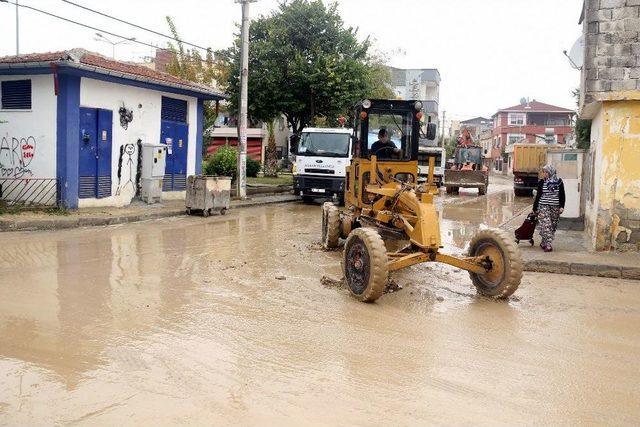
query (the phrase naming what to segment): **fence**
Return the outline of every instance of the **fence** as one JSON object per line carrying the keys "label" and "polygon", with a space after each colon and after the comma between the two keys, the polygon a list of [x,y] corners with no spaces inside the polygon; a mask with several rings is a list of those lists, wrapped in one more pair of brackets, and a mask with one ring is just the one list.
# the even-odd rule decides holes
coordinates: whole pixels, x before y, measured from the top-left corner
{"label": "fence", "polygon": [[10,206],[52,206],[56,205],[57,197],[57,179],[53,178],[0,178],[0,200]]}

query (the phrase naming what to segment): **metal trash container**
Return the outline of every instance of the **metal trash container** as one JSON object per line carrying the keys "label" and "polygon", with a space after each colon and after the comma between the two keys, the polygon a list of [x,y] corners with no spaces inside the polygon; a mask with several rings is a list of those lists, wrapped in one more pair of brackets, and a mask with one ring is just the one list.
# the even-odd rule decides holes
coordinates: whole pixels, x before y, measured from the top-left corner
{"label": "metal trash container", "polygon": [[230,204],[231,177],[197,175],[199,176],[190,175],[187,180],[186,197],[185,201],[187,215],[195,211],[201,211],[203,216],[206,217],[210,215],[212,211],[217,210],[224,215],[229,208]]}

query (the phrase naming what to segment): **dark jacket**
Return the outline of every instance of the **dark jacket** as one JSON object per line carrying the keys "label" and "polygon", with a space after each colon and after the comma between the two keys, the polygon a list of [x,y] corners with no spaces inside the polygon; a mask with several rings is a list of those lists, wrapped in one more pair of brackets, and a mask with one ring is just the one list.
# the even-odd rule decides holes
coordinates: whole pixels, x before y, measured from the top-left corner
{"label": "dark jacket", "polygon": [[[538,183],[536,197],[534,203],[533,210],[538,211],[540,200],[543,194],[544,186],[544,180],[540,179]],[[559,183],[559,208],[565,208],[565,190],[563,181],[560,178]]]}
{"label": "dark jacket", "polygon": [[[379,158],[389,158],[394,152],[397,148],[395,144],[391,141],[384,142],[377,140],[372,146],[369,151],[369,155],[375,155]],[[388,148],[388,150],[381,150],[384,148]]]}

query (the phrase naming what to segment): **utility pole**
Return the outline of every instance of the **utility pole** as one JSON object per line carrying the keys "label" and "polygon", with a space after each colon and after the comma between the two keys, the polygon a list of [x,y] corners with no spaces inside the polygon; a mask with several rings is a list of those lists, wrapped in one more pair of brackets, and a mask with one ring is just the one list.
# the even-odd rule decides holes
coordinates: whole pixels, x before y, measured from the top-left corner
{"label": "utility pole", "polygon": [[16,8],[15,7],[16,27],[16,56],[19,55],[19,0],[15,0],[15,4]]}
{"label": "utility pole", "polygon": [[236,182],[237,196],[241,199],[246,199],[246,167],[247,145],[247,115],[248,93],[248,65],[249,43],[249,27],[250,23],[249,12],[249,3],[257,1],[255,0],[236,0],[236,3],[240,3],[242,7],[241,46],[240,82],[241,86],[239,104],[238,150],[237,173]]}

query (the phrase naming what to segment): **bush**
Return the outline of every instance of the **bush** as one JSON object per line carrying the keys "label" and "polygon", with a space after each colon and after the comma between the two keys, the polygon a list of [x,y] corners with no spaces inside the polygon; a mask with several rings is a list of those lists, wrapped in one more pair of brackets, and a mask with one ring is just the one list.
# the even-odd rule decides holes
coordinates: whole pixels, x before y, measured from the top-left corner
{"label": "bush", "polygon": [[246,173],[248,177],[257,177],[258,172],[259,172],[261,167],[261,163],[258,161],[254,160],[250,158],[247,158],[246,167]]}
{"label": "bush", "polygon": [[[226,145],[221,147],[207,160],[203,162],[203,174],[208,175],[229,176],[235,180],[237,167],[237,152],[236,148]],[[247,159],[246,168],[248,177],[256,177],[261,168],[261,163],[248,157]]]}
{"label": "bush", "polygon": [[209,175],[227,176],[235,179],[237,164],[237,150],[234,148],[226,145],[217,149],[217,150],[205,164],[203,170],[204,174]]}

